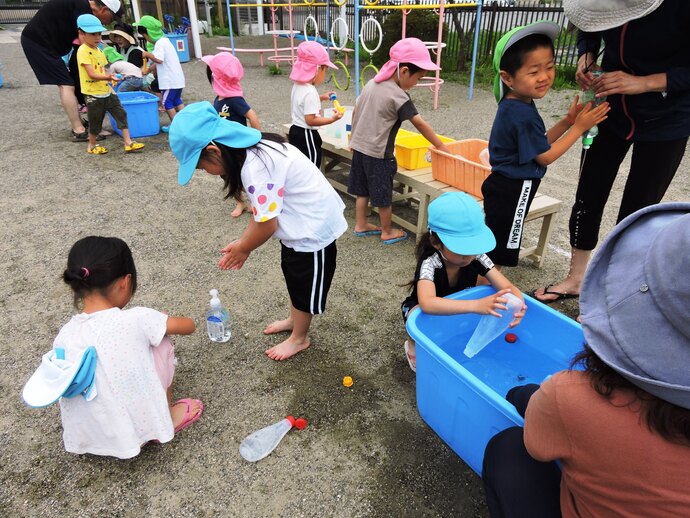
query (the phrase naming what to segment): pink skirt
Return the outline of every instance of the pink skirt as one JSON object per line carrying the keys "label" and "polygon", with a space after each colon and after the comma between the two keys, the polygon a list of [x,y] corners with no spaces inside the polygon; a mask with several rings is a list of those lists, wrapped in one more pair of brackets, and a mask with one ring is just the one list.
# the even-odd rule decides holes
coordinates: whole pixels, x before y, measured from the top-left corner
{"label": "pink skirt", "polygon": [[158,375],[163,387],[166,391],[172,384],[175,371],[176,363],[173,344],[169,336],[165,335],[157,347],[152,347],[153,358],[156,371]]}

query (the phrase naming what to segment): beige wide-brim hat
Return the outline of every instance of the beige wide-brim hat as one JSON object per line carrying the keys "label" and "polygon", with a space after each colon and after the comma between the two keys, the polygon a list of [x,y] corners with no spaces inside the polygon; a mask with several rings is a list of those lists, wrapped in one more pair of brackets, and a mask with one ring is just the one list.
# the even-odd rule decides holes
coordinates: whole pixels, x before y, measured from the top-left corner
{"label": "beige wide-brim hat", "polygon": [[578,28],[586,32],[597,32],[621,26],[630,21],[643,17],[652,12],[662,4],[663,0],[563,0],[563,6],[564,12],[569,21]]}
{"label": "beige wide-brim hat", "polygon": [[105,33],[105,34],[109,36],[114,35],[118,35],[126,39],[130,44],[134,45],[136,44],[136,40],[130,35],[123,31],[119,30],[112,30]]}

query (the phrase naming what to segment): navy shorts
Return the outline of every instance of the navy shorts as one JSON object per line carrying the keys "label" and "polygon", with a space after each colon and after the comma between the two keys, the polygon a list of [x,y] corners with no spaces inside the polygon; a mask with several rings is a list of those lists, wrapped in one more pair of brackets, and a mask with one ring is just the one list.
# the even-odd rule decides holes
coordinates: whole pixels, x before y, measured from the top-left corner
{"label": "navy shorts", "polygon": [[42,46],[23,35],[21,37],[21,44],[28,62],[32,69],[40,85],[59,85],[74,86],[75,82],[70,75],[66,64],[62,57],[55,55],[53,51]]}
{"label": "navy shorts", "polygon": [[183,89],[175,89],[161,90],[162,94],[162,101],[165,109],[168,110],[175,108],[183,103],[182,97],[181,97]]}
{"label": "navy shorts", "polygon": [[351,170],[349,175],[347,192],[351,195],[369,197],[371,205],[375,207],[388,207],[392,206],[393,179],[397,171],[397,162],[395,158],[374,158],[357,151],[353,150]]}
{"label": "navy shorts", "polygon": [[483,207],[485,214],[486,225],[490,228],[496,239],[496,248],[487,254],[495,264],[505,266],[516,266],[518,262],[525,220],[541,179],[517,179],[509,178],[497,173],[491,173],[482,184],[482,193],[484,197]]}
{"label": "navy shorts", "polygon": [[325,309],[326,300],[335,271],[337,251],[335,240],[330,244],[317,252],[299,252],[281,243],[281,268],[283,272],[292,306],[303,312],[313,314],[321,314]]}

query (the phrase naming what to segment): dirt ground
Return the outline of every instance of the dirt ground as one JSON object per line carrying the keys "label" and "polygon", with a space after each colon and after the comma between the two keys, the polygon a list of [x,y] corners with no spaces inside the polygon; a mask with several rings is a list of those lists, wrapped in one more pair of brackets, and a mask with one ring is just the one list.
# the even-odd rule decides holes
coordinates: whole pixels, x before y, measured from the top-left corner
{"label": "dirt ground", "polygon": [[[164,134],[144,139],[147,148],[140,155],[125,155],[119,138],[109,136],[107,156],[87,156],[85,144],[70,143],[68,127],[54,87],[39,87],[22,54],[17,28],[0,31],[0,57],[5,84],[0,91],[0,173],[2,181],[0,244],[0,307],[5,316],[0,322],[0,396],[4,410],[0,416],[0,513],[4,516],[227,516],[250,517],[277,516],[337,517],[442,516],[481,517],[487,514],[480,480],[420,418],[415,405],[415,376],[408,368],[401,349],[405,335],[398,307],[414,270],[414,239],[389,247],[346,233],[339,241],[338,266],[326,313],[312,323],[312,348],[288,361],[277,364],[262,354],[278,338],[260,333],[266,323],[285,316],[288,302],[278,262],[279,246],[273,240],[252,254],[242,271],[222,272],[216,265],[219,249],[241,233],[248,218],[230,219],[233,204],[222,200],[221,183],[210,175],[197,174],[186,188],[176,185],[176,164]],[[176,396],[201,398],[206,406],[203,418],[166,445],[146,447],[139,457],[128,461],[68,454],[63,450],[58,405],[39,410],[27,408],[19,393],[58,331],[74,311],[70,294],[60,279],[70,246],[79,238],[90,234],[120,236],[132,246],[141,285],[132,303],[194,318],[199,327],[195,334],[175,341],[179,362],[175,386]],[[550,168],[540,191],[565,201],[543,269],[524,263],[506,273],[523,291],[558,280],[567,272],[567,218],[577,180],[579,149],[573,149]],[[411,93],[421,113],[439,133],[457,138],[488,137],[496,106],[489,90],[477,89],[471,102],[465,86],[446,83],[441,90],[439,111],[433,112],[431,92],[420,88]],[[245,97],[270,132],[289,120],[290,81],[286,76],[270,76],[254,55],[243,54]],[[307,418],[307,430],[290,432],[272,455],[255,464],[245,462],[237,452],[242,437],[289,414]],[[232,341],[225,344],[210,343],[203,327],[210,288],[218,288],[234,322]],[[213,99],[202,62],[194,60],[183,65],[187,80],[185,102]],[[565,111],[573,92],[551,92],[539,107],[548,126]],[[687,156],[665,200],[690,200]],[[607,209],[602,235],[614,225],[624,178],[619,179]],[[238,47],[268,47],[269,38],[237,38]],[[226,38],[203,39],[205,53],[228,43]],[[347,221],[353,226],[354,203],[345,197]],[[571,315],[578,313],[576,301],[556,306]],[[345,374],[354,377],[354,386],[347,390],[340,382]],[[352,89],[339,95],[343,104],[353,104]],[[532,228],[526,242],[536,238]]]}

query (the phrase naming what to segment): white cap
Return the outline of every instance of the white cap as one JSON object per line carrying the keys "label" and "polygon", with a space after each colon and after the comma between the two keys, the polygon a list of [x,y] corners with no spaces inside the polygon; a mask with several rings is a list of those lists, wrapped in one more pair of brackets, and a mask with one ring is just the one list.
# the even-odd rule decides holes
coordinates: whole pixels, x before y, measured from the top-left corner
{"label": "white cap", "polygon": [[34,407],[44,407],[53,403],[59,399],[71,384],[75,377],[81,365],[81,361],[73,362],[59,358],[54,349],[43,355],[41,363],[24,387],[22,396],[27,405]]}
{"label": "white cap", "polygon": [[211,297],[210,305],[212,308],[217,309],[221,307],[221,302],[219,298],[218,297],[218,291],[215,289],[211,289],[209,292],[212,298]]}
{"label": "white cap", "polygon": [[121,7],[121,3],[120,0],[101,0],[102,3],[107,7],[115,14],[117,14]]}

